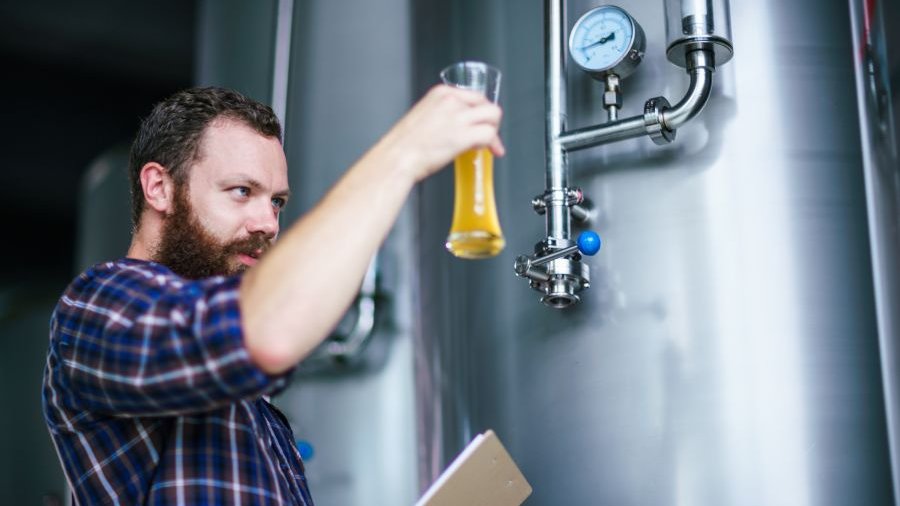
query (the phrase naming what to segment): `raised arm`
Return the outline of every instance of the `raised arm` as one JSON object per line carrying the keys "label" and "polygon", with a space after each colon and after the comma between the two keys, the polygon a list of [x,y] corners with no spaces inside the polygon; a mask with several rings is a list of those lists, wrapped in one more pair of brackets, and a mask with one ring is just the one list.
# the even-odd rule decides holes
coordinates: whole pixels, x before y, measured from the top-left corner
{"label": "raised arm", "polygon": [[353,300],[368,263],[388,233],[414,184],[445,167],[457,154],[476,147],[489,147],[499,157],[505,153],[498,135],[501,111],[478,93],[440,85],[431,89],[399,122],[348,171],[313,209],[289,228],[264,258],[244,275],[240,296],[246,347],[252,359],[264,371],[275,374],[287,370],[312,351],[331,331]]}

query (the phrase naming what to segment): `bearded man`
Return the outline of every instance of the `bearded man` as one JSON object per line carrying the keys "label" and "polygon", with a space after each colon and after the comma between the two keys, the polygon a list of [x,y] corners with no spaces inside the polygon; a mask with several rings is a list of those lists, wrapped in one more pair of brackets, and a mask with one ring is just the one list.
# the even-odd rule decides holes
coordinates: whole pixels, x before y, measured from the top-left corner
{"label": "bearded man", "polygon": [[[292,368],[326,337],[352,301],[370,259],[388,233],[412,187],[470,148],[489,147],[500,157],[504,149],[497,135],[502,111],[477,93],[440,85],[430,91],[336,183],[315,208],[289,227],[279,240],[279,214],[289,198],[286,161],[281,142],[281,128],[271,109],[230,90],[211,88],[185,90],[161,102],[142,123],[131,151],[133,240],[125,258],[96,265],[77,277],[64,292],[50,320],[50,344],[43,388],[44,415],[76,504],[219,504],[312,505],[303,466],[286,418],[264,398],[283,388]],[[319,286],[330,286],[324,296]]]}

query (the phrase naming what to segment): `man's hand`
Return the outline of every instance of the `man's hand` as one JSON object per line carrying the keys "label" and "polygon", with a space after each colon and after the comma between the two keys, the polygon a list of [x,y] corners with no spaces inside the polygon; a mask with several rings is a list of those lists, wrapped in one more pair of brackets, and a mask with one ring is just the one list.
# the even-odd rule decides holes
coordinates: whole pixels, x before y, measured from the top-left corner
{"label": "man's hand", "polygon": [[403,153],[402,157],[414,181],[418,182],[449,164],[457,155],[470,149],[489,147],[496,156],[504,156],[505,149],[498,135],[502,112],[498,106],[488,101],[481,93],[438,84],[430,90],[393,128],[381,141],[385,146]]}

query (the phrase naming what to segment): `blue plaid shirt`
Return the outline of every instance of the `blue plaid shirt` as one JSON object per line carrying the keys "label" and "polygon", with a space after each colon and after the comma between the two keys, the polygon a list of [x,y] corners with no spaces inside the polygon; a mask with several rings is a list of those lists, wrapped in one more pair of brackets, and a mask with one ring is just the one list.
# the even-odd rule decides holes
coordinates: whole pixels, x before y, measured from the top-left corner
{"label": "blue plaid shirt", "polygon": [[217,277],[196,281],[184,280],[159,263],[123,259],[94,266],[73,281],[58,303],[50,322],[50,344],[43,386],[44,415],[77,504],[154,505],[312,505],[302,463],[290,428],[283,414],[261,397],[285,387],[286,375],[270,377],[253,364],[243,343],[238,296],[240,277]]}

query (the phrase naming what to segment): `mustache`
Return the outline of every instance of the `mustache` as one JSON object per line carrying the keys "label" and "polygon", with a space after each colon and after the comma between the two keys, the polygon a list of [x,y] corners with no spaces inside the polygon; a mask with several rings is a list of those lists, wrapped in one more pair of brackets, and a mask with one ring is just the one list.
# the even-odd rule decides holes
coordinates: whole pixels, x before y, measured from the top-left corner
{"label": "mustache", "polygon": [[273,238],[269,237],[264,234],[255,234],[243,239],[233,241],[227,244],[224,249],[229,254],[242,253],[255,256],[258,250],[260,256],[269,250],[273,242]]}

